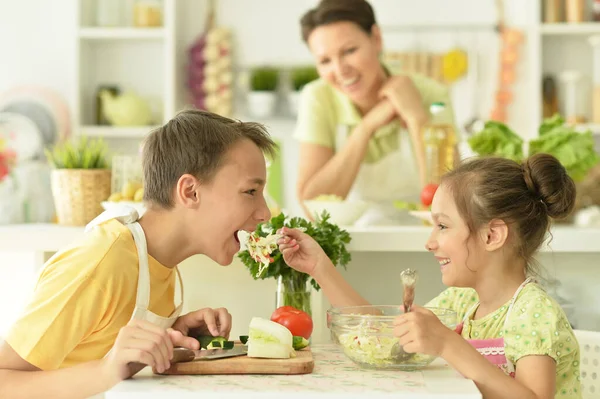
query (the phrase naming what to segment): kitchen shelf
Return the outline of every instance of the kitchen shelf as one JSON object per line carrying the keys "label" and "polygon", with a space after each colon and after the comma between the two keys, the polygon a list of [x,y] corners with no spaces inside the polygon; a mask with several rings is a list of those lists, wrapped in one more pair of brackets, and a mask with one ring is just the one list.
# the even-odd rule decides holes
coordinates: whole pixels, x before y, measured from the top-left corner
{"label": "kitchen shelf", "polygon": [[596,22],[587,22],[585,23],[555,23],[541,24],[540,28],[542,35],[547,36],[581,35],[587,35],[600,34],[600,23]]}
{"label": "kitchen shelf", "polygon": [[156,126],[136,126],[130,127],[108,126],[100,126],[89,125],[80,127],[81,134],[90,137],[115,138],[145,138]]}
{"label": "kitchen shelf", "polygon": [[[19,224],[0,226],[0,250],[15,251],[48,252],[54,252],[66,247],[74,241],[83,237],[84,231],[83,227],[62,226],[54,224]],[[347,250],[354,252],[425,252],[424,244],[431,233],[431,226],[410,226],[352,227],[346,228],[353,238]],[[570,253],[600,253],[600,227],[578,227],[566,225],[552,227],[552,240],[541,247],[541,252]]]}
{"label": "kitchen shelf", "polygon": [[164,28],[98,28],[92,27],[90,28],[81,28],[79,31],[79,36],[82,39],[97,40],[155,40],[164,39],[166,31]]}

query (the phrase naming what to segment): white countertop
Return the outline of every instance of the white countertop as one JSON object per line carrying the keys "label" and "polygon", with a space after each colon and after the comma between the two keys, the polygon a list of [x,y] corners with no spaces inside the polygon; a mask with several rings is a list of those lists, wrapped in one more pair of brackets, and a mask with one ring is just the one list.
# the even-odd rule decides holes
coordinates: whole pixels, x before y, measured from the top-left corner
{"label": "white countertop", "polygon": [[[52,224],[18,224],[0,226],[0,251],[14,251],[55,252],[65,247],[83,234],[83,227],[71,227]],[[416,226],[388,226],[359,228],[353,227],[345,228],[352,235],[352,241],[349,246],[349,251],[360,252],[420,252],[425,251],[425,243],[431,232],[431,227],[414,225]],[[570,253],[600,253],[600,227],[577,227],[566,225],[557,225],[552,230],[553,237],[549,246],[543,246],[542,251]]]}
{"label": "white countertop", "polygon": [[394,371],[373,371],[359,368],[344,356],[337,346],[330,344],[312,347],[315,364],[314,373],[303,375],[268,375],[162,376],[153,375],[148,368],[133,378],[122,382],[105,394],[106,399],[124,399],[201,398],[279,399],[283,397],[287,399],[325,398],[362,399],[366,398],[373,399],[399,397],[406,399],[432,399],[443,398],[480,399],[481,395],[473,382],[464,378],[440,359],[421,371],[410,372]]}

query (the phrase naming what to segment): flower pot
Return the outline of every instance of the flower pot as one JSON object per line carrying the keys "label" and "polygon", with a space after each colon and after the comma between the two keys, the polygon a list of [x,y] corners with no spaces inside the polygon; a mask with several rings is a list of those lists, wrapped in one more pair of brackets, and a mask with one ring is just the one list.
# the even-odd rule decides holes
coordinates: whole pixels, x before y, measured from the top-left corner
{"label": "flower pot", "polygon": [[111,193],[111,171],[108,169],[54,169],[51,175],[51,186],[57,215],[58,223],[62,225],[79,226],[84,226],[101,213],[103,210],[101,203],[109,197]]}
{"label": "flower pot", "polygon": [[274,114],[276,101],[277,97],[275,92],[263,91],[252,91],[248,93],[248,108],[251,115],[257,118],[264,118],[272,116]]}

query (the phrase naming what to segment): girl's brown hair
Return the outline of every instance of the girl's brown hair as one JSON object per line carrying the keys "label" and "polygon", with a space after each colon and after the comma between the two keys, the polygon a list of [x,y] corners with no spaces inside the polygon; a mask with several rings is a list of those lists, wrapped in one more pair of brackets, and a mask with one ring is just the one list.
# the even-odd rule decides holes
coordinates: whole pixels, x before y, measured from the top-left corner
{"label": "girl's brown hair", "polygon": [[317,27],[337,22],[351,22],[357,24],[366,34],[371,34],[372,28],[376,23],[375,15],[372,7],[366,0],[321,0],[317,7],[310,10],[303,15],[300,22],[302,37],[306,43],[310,35]]}
{"label": "girl's brown hair", "polygon": [[496,219],[503,220],[509,227],[509,239],[517,255],[526,261],[529,269],[532,265],[532,257],[542,244],[550,226],[550,218],[559,219],[567,217],[573,210],[575,204],[576,190],[574,182],[559,161],[550,154],[535,154],[520,164],[509,159],[493,157],[475,159],[464,163],[444,176],[441,184],[450,189],[461,217],[465,220],[472,234],[489,221]]}

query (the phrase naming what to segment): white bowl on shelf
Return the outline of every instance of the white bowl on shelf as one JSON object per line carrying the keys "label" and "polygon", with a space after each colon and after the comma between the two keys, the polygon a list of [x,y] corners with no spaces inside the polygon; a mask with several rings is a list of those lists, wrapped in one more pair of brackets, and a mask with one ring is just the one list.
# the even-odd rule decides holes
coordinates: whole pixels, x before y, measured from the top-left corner
{"label": "white bowl on shelf", "polygon": [[369,206],[368,202],[359,200],[328,201],[326,200],[305,200],[304,203],[310,213],[315,219],[325,211],[329,213],[331,222],[340,226],[352,226],[365,212]]}
{"label": "white bowl on shelf", "polygon": [[103,201],[101,204],[104,210],[108,211],[117,210],[126,207],[132,207],[136,209],[140,217],[145,213],[146,209],[142,202],[124,201],[120,201],[116,202],[112,201]]}

